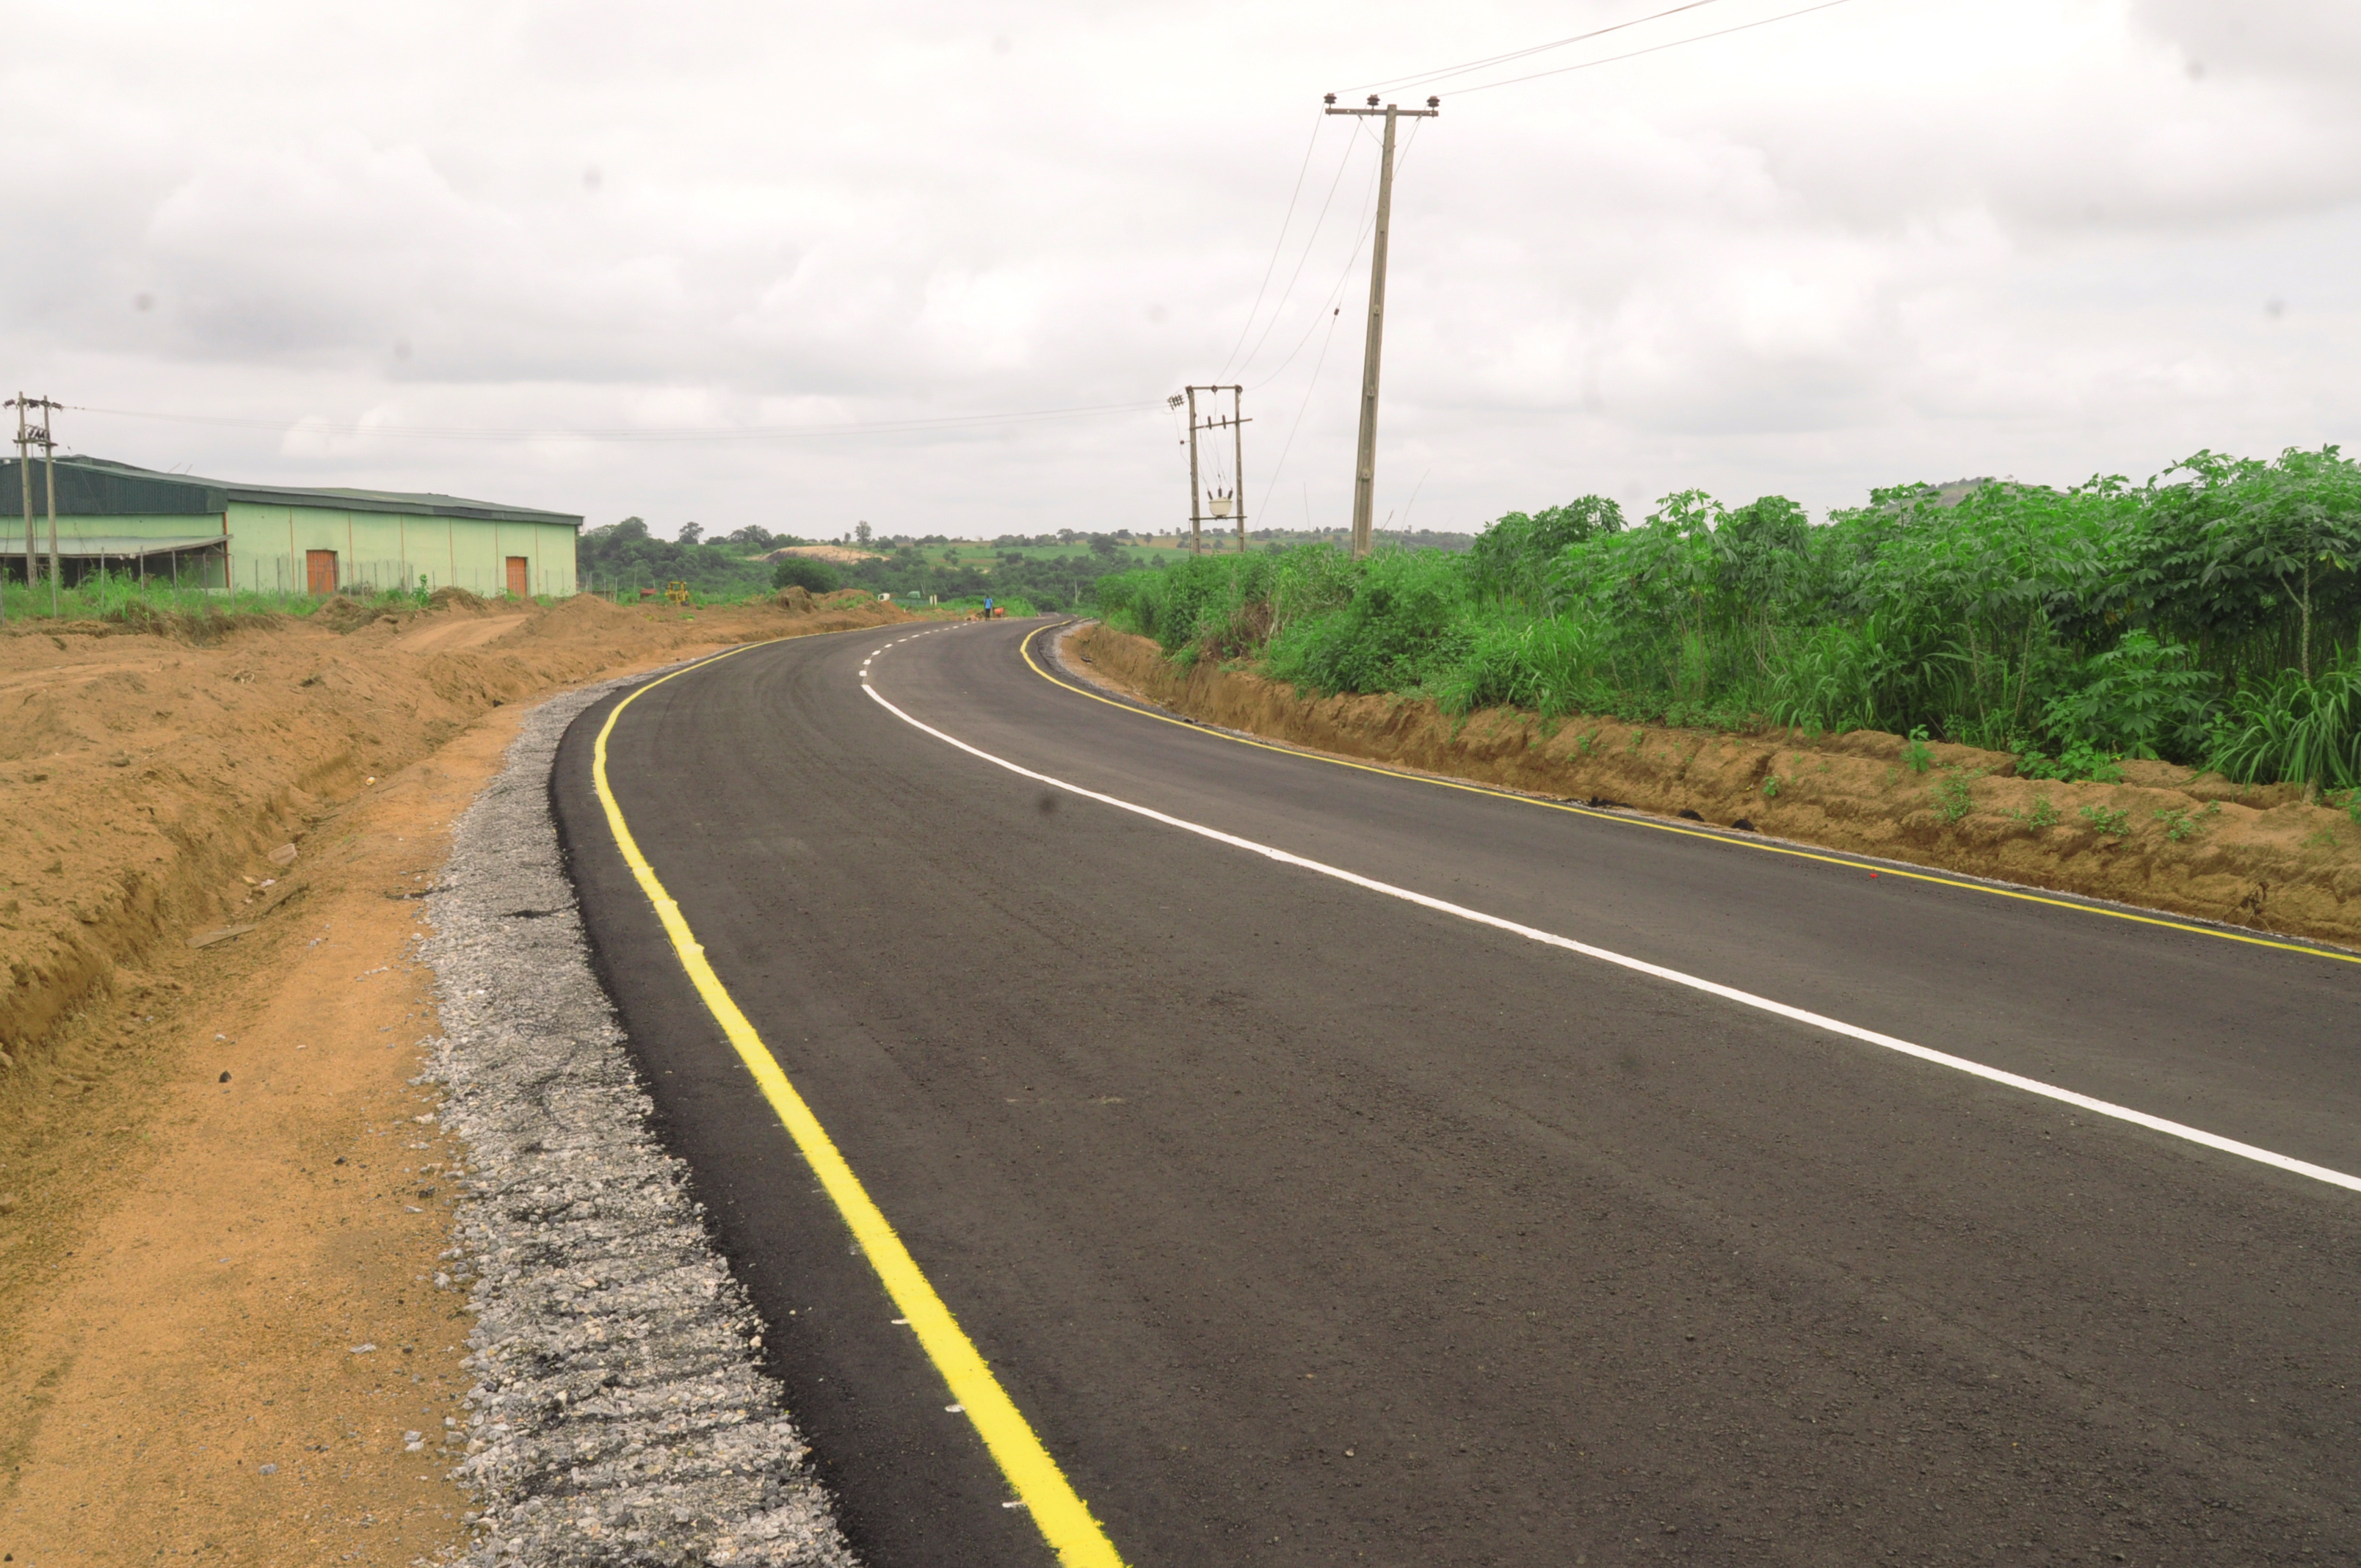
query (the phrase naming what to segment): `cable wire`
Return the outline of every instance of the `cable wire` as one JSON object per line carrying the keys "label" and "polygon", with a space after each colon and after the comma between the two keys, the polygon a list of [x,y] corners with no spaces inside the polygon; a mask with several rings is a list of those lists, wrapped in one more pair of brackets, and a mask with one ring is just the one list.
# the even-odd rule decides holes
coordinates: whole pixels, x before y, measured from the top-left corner
{"label": "cable wire", "polygon": [[[1339,273],[1337,280],[1321,302],[1334,307],[1347,283],[1363,247],[1374,235],[1374,221],[1365,202],[1363,222],[1355,246]],[[1318,326],[1316,317],[1287,357],[1269,376],[1249,389],[1257,391],[1274,382],[1293,361]],[[1423,124],[1422,119],[1413,121],[1408,137],[1397,155],[1396,177],[1399,181]],[[1378,174],[1373,170],[1371,185],[1372,200]]]}
{"label": "cable wire", "polygon": [[[1280,299],[1252,348],[1236,367],[1240,378],[1259,355],[1265,343],[1275,327],[1312,254],[1344,175],[1349,167],[1354,145],[1348,138],[1319,214],[1307,237],[1302,254],[1299,258]],[[1365,197],[1365,217],[1368,200]]]}
{"label": "cable wire", "polygon": [[203,425],[285,432],[296,428],[335,435],[380,435],[413,439],[496,442],[570,441],[618,444],[711,443],[945,432],[1104,414],[1148,411],[1162,406],[1162,400],[1148,401],[952,416],[930,419],[849,422],[820,425],[763,425],[705,431],[654,431],[619,429],[551,429],[371,424],[204,415],[71,406],[73,411],[106,416]]}
{"label": "cable wire", "polygon": [[[1213,378],[1217,382],[1223,379],[1252,328],[1271,276],[1281,255],[1314,150],[1327,117],[1323,114],[1314,118],[1312,138],[1308,143],[1271,257],[1267,264],[1247,317],[1243,322],[1238,338]],[[1284,293],[1273,313],[1284,307]],[[1316,223],[1312,236],[1316,238]]]}
{"label": "cable wire", "polygon": [[1319,379],[1334,331],[1341,320],[1341,307],[1336,307],[1310,380],[1290,426],[1270,479],[1267,484],[1264,509],[1268,511],[1294,440]]}
{"label": "cable wire", "polygon": [[1714,4],[1717,0],[1689,0],[1685,4],[1647,16],[1543,44],[1422,73],[1356,85],[1344,91],[1361,92],[1426,84],[1540,54],[1575,43],[1587,40]]}
{"label": "cable wire", "polygon": [[1850,0],[1822,0],[1822,3],[1772,16],[1613,56],[1457,90],[1456,96],[1601,66],[1756,28],[1847,4]]}

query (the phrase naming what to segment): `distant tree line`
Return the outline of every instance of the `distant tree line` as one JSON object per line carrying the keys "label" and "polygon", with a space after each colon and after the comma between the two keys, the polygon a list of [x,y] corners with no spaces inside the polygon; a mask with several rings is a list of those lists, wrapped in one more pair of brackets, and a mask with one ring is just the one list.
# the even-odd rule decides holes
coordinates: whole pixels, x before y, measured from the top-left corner
{"label": "distant tree line", "polygon": [[701,594],[719,596],[759,593],[770,585],[773,570],[769,564],[748,557],[803,541],[751,525],[708,541],[698,523],[685,523],[676,541],[654,537],[642,519],[635,516],[582,532],[577,549],[577,575],[585,588],[633,590],[680,580]]}
{"label": "distant tree line", "polygon": [[1037,543],[1031,539],[1008,538],[994,542],[997,557],[979,547],[979,557],[991,563],[988,572],[978,564],[929,562],[917,541],[894,544],[886,554],[840,567],[842,582],[903,598],[934,596],[945,600],[983,597],[1026,599],[1041,611],[1069,610],[1090,603],[1100,577],[1129,568],[1133,564],[1115,535],[1044,536],[1042,543],[1054,544],[1088,540],[1090,554],[1032,558],[1018,553],[1019,546]]}

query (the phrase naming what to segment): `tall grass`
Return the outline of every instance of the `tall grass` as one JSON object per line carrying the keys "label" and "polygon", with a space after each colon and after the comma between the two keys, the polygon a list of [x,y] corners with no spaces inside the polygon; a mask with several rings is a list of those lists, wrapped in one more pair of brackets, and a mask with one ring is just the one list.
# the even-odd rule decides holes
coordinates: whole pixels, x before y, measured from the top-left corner
{"label": "tall grass", "polygon": [[140,581],[137,576],[112,573],[94,573],[70,586],[60,587],[53,598],[47,579],[29,586],[21,581],[0,583],[0,603],[4,603],[8,625],[14,628],[57,620],[120,621],[160,615],[184,620],[265,615],[308,616],[324,601],[312,595],[268,591],[175,587],[168,580]]}
{"label": "tall grass", "polygon": [[2255,462],[2201,453],[2141,487],[2110,476],[2063,490],[2011,483],[1894,487],[1815,526],[1794,503],[1774,495],[1735,508],[1695,489],[1667,497],[1636,527],[1601,497],[1501,519],[1465,555],[1384,550],[1357,564],[1327,544],[1251,557],[1207,557],[1104,580],[1098,606],[1110,621],[1154,636],[1178,658],[1254,659],[1271,674],[1316,690],[1419,692],[1455,712],[1490,704],[1735,727],[1772,724],[1828,731],[1872,727],[2074,760],[2131,755],[2222,767],[2236,778],[2361,787],[2361,472],[2331,447]]}

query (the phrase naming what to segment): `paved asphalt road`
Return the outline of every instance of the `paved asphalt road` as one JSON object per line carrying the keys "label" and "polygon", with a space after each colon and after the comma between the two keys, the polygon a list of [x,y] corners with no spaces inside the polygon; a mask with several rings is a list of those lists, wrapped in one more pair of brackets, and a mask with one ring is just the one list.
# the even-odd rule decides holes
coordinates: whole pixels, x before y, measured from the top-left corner
{"label": "paved asphalt road", "polygon": [[[760,647],[671,681],[633,703],[611,740],[610,778],[632,828],[719,971],[1127,1561],[1135,1564],[2020,1562],[2361,1562],[2361,1440],[2355,1401],[2361,1195],[2107,1119],[1282,864],[1012,774],[904,723],[862,691],[863,658],[878,692],[920,721],[1027,768],[1354,872],[2347,1172],[2361,1169],[2361,966],[1537,806],[1253,748],[1060,690],[1020,659],[1027,622],[851,633]],[[553,790],[596,950],[665,1120],[772,1331],[769,1348],[857,1546],[875,1567],[1046,1563],[1050,1558],[798,1157],[687,983],[614,846],[589,783],[591,740],[611,703],[587,712],[561,751]]]}

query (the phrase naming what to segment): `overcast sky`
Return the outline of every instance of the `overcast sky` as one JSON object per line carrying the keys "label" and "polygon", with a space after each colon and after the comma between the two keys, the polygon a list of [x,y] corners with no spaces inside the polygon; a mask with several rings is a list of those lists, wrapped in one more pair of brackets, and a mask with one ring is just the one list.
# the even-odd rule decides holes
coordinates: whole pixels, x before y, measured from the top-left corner
{"label": "overcast sky", "polygon": [[[57,423],[71,450],[232,479],[441,490],[653,524],[969,535],[1170,526],[1187,518],[1185,459],[1163,398],[1189,380],[1246,383],[1249,509],[1276,527],[1347,522],[1376,145],[1364,122],[1320,116],[1318,98],[1642,16],[1676,0],[1474,4],[682,4],[123,5],[12,7],[5,52],[5,383],[86,408],[212,418],[210,424],[70,411]],[[1487,90],[1485,84],[1780,16],[1811,0],[1714,0],[1677,16],[1435,84],[1444,112],[1410,137],[1397,187],[1377,510],[1380,522],[1473,531],[1499,513],[1601,491],[1639,516],[1655,496],[1696,485],[1734,502],[1783,492],[1820,513],[1886,483],[1994,474],[2063,485],[2103,471],[2142,478],[2201,446],[2249,454],[2361,437],[2361,14],[2348,0],[1860,0],[1657,53]],[[910,422],[1108,406],[1118,411],[911,431]]]}

